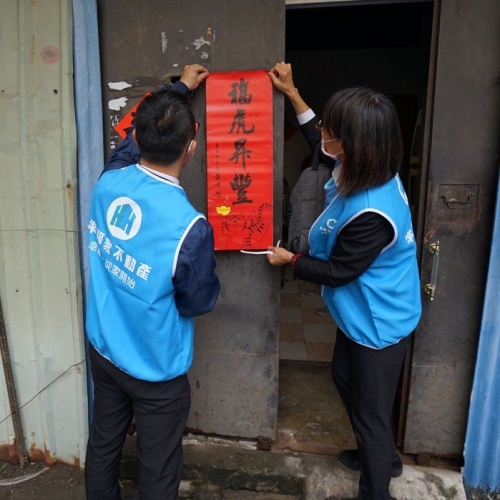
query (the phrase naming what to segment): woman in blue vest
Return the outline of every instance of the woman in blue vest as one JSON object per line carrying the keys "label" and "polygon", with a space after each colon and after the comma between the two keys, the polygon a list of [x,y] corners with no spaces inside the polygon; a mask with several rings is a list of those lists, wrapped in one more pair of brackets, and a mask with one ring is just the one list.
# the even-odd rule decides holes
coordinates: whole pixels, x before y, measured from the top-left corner
{"label": "woman in blue vest", "polygon": [[358,499],[388,500],[392,498],[389,492],[390,479],[402,473],[402,463],[395,451],[391,425],[392,407],[408,338],[418,323],[421,313],[420,285],[416,257],[416,247],[408,201],[398,174],[403,154],[401,132],[394,106],[386,96],[365,88],[350,88],[338,92],[329,99],[320,122],[302,99],[293,82],[290,64],[278,63],[269,73],[275,87],[287,95],[296,111],[299,123],[311,144],[320,141],[322,154],[337,162],[330,179],[325,186],[326,200],[324,210],[313,225],[309,233],[310,255],[294,254],[283,248],[270,247],[269,262],[275,266],[291,264],[297,278],[323,285],[322,296],[338,327],[332,363],[332,377],[348,413],[356,437],[358,449],[342,451],[339,458],[345,465],[361,471]]}

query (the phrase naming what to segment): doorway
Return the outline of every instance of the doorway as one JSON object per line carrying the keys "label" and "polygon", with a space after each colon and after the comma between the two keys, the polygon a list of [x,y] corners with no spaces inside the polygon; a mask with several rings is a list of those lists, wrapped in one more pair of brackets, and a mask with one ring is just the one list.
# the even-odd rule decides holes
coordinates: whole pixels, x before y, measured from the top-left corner
{"label": "doorway", "polygon": [[[286,12],[286,62],[291,63],[295,85],[306,102],[319,116],[329,97],[338,89],[353,86],[367,86],[390,96],[395,104],[402,130],[405,154],[401,177],[410,200],[415,228],[417,224],[422,150],[422,138],[426,104],[433,16],[433,1],[417,2],[345,5],[324,7],[290,6]],[[290,270],[284,274],[281,292],[280,353],[280,376],[277,448],[337,455],[342,449],[356,447],[346,412],[330,378],[330,363],[334,347],[336,327],[331,317],[322,314],[323,303],[314,284],[295,280]],[[303,169],[310,165],[311,151],[297,124],[293,107],[286,101],[284,136],[284,207],[283,236],[286,241],[289,196]],[[403,417],[407,390],[403,382],[405,378],[402,372],[393,419],[394,434],[398,442],[402,439]]]}

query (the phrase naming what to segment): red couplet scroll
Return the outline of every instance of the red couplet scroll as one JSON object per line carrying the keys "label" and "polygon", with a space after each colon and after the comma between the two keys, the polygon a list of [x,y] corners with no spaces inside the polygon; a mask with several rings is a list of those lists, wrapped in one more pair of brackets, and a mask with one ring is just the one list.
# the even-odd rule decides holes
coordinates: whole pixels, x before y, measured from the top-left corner
{"label": "red couplet scroll", "polygon": [[272,84],[266,70],[240,72],[212,73],[206,82],[207,163],[208,219],[213,227],[216,250],[262,250],[273,244],[273,135]]}

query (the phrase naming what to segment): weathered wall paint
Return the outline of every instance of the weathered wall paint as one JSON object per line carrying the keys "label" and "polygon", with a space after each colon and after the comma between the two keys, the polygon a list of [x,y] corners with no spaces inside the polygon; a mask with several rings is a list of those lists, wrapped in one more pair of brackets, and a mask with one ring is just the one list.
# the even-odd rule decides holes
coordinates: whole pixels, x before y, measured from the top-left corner
{"label": "weathered wall paint", "polygon": [[[47,0],[40,2],[18,0],[3,3],[0,19],[0,41],[4,67],[10,68],[0,72],[0,104],[2,111],[2,131],[0,138],[0,290],[12,360],[26,447],[32,460],[51,462],[60,461],[77,465],[83,465],[88,422],[87,411],[85,355],[82,324],[81,291],[78,245],[76,142],[73,93],[72,4],[70,0]],[[16,461],[12,421],[2,372],[0,376],[0,459]]]}

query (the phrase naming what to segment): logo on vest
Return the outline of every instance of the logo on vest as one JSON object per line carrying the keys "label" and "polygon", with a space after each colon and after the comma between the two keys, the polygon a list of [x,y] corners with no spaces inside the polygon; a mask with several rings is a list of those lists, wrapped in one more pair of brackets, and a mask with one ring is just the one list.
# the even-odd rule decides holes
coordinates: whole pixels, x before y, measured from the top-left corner
{"label": "logo on vest", "polygon": [[405,237],[406,242],[409,244],[413,243],[414,239],[414,233],[411,227],[406,234]]}
{"label": "logo on vest", "polygon": [[140,228],[142,220],[142,212],[138,204],[128,197],[119,197],[112,202],[109,207],[107,213],[107,223],[110,233],[115,237],[121,240],[128,240],[134,237],[138,232]]}
{"label": "logo on vest", "polygon": [[331,233],[334,227],[337,222],[337,220],[333,218],[329,219],[325,222],[326,227],[321,224],[319,229],[321,234],[324,235]]}

